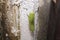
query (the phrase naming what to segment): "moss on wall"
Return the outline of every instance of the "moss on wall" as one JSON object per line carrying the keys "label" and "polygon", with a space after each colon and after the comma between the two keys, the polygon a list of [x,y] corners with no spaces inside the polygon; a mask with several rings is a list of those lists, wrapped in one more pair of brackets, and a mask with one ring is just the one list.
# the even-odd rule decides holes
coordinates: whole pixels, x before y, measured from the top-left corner
{"label": "moss on wall", "polygon": [[29,27],[31,32],[34,32],[34,12],[30,12],[29,17],[28,15],[29,23]]}

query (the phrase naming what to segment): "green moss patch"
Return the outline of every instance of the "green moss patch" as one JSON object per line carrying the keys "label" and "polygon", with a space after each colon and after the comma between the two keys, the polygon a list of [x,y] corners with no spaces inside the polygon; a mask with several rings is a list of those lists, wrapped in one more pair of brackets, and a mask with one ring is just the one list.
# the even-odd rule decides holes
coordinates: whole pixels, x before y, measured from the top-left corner
{"label": "green moss patch", "polygon": [[29,27],[31,32],[34,32],[34,12],[30,12],[29,17],[28,15],[29,23]]}

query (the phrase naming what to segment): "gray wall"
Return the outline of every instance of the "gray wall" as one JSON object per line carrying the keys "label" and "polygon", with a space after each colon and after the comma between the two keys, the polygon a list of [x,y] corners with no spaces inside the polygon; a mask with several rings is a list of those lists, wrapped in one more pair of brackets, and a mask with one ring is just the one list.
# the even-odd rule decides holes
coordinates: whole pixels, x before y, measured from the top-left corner
{"label": "gray wall", "polygon": [[38,9],[39,17],[38,15],[39,21],[38,19],[39,23],[39,29],[38,33],[37,40],[47,40],[47,30],[49,17],[50,6],[51,0],[39,0],[39,11]]}

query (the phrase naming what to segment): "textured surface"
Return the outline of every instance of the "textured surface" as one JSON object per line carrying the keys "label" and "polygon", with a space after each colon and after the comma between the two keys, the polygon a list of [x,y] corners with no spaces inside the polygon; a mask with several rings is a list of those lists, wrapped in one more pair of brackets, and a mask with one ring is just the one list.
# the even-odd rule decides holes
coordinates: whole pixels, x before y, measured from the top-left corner
{"label": "textured surface", "polygon": [[38,18],[39,24],[39,28],[37,40],[47,40],[47,30],[49,17],[50,6],[51,0],[39,0],[39,17],[38,15],[39,20]]}

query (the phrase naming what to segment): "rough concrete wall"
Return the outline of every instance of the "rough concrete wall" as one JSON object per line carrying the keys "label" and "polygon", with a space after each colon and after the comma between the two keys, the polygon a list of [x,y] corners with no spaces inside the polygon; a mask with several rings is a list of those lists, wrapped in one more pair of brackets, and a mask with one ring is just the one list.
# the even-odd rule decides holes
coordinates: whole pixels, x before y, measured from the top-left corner
{"label": "rough concrete wall", "polygon": [[[32,1],[30,0],[19,0],[16,2],[12,4],[19,5],[20,5],[19,11],[20,13],[20,23],[21,35],[21,40],[32,40],[32,38],[29,28],[29,24],[28,15],[30,11],[31,11],[33,6],[32,7],[33,3],[29,3]],[[21,2],[21,3],[20,4],[20,2]],[[31,6],[31,4],[32,4],[32,5]],[[30,9],[30,7],[31,7],[31,8]]]}
{"label": "rough concrete wall", "polygon": [[[29,20],[28,20],[28,15],[29,13],[32,9],[31,10],[33,3],[31,3],[31,0],[22,0],[22,3],[21,3],[21,8],[20,8],[21,10],[20,10],[20,24],[21,26],[20,27],[21,27],[21,40],[33,40],[33,38],[31,34],[30,29],[29,29]],[[30,3],[31,3],[31,4]],[[31,8],[30,8],[31,7]]]}
{"label": "rough concrete wall", "polygon": [[[15,26],[14,25],[13,30],[14,30],[16,31],[11,31],[16,35],[17,39],[18,40],[20,40],[20,12],[19,8],[20,10],[20,5],[13,3],[19,1],[17,0],[10,0],[12,1],[11,6],[12,4],[12,12],[14,15],[13,14]],[[18,5],[18,6],[17,7],[17,5]]]}
{"label": "rough concrete wall", "polygon": [[[11,0],[7,0],[6,3],[5,10],[6,8],[6,14],[4,14],[5,18],[6,19],[2,18],[4,19],[4,24],[6,25],[4,25],[6,32],[5,30],[6,35],[8,35],[10,40],[15,40],[16,39],[15,36],[11,31],[13,31],[12,28],[13,27],[15,27],[15,21],[14,23],[15,17],[14,19],[15,15],[15,14],[12,13],[11,8]],[[3,16],[2,15],[2,17],[3,17]]]}
{"label": "rough concrete wall", "polygon": [[47,30],[49,17],[50,6],[51,0],[39,0],[39,8],[38,12],[39,14],[38,18],[39,24],[39,29],[38,33],[37,40],[47,40]]}
{"label": "rough concrete wall", "polygon": [[38,10],[39,4],[39,0],[34,0],[34,5],[33,9],[34,7],[34,12],[35,16],[34,17],[34,27],[35,25],[34,34],[34,40],[37,40],[37,37],[39,29],[39,24],[38,17],[39,15]]}
{"label": "rough concrete wall", "polygon": [[[4,37],[3,40],[20,40],[20,38],[19,38],[20,37],[20,33],[17,32],[18,31],[18,27],[17,27],[18,26],[18,20],[15,19],[18,19],[18,8],[15,6],[13,7],[11,3],[12,2],[12,0],[1,0],[2,2],[0,2],[0,4],[2,4],[2,5],[0,5],[0,14],[3,14],[0,16],[0,19],[2,19],[2,21],[1,21],[1,25],[3,27],[3,36]],[[17,36],[18,33],[19,37]],[[1,7],[1,6],[3,6]],[[20,28],[20,26],[19,27]],[[20,24],[19,24],[20,25]],[[20,30],[20,29],[19,29]],[[19,38],[19,39],[18,38]]]}
{"label": "rough concrete wall", "polygon": [[3,28],[1,24],[2,19],[3,7],[2,6],[4,5],[2,1],[0,0],[0,40],[3,40],[4,36],[3,38]]}
{"label": "rough concrete wall", "polygon": [[[20,40],[20,20],[19,22],[20,18],[20,17],[19,13],[20,15],[18,6],[14,5],[11,4],[17,0],[8,0],[7,3],[7,14],[6,12],[7,17],[6,24],[9,36],[11,39],[12,40]],[[19,14],[19,18],[18,17]],[[12,1],[13,1],[13,2],[12,3]],[[10,32],[9,33],[9,31],[10,31]]]}

